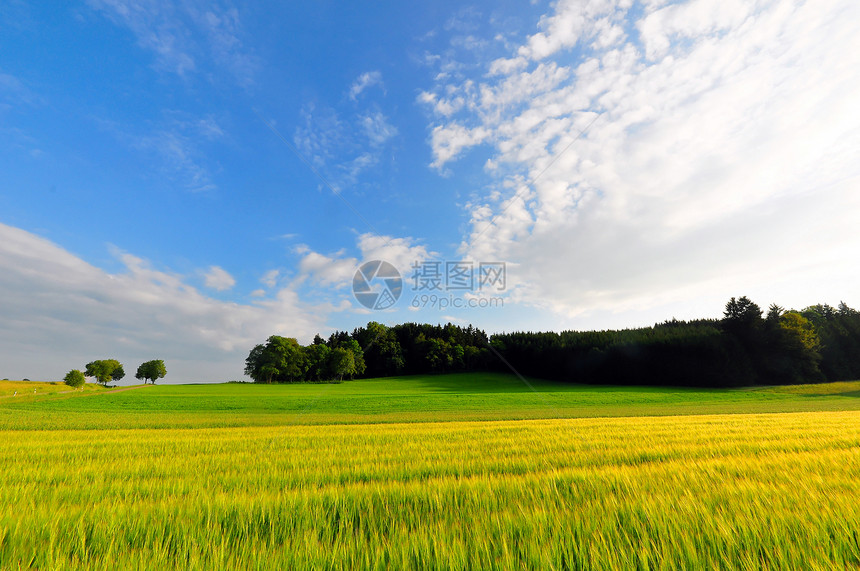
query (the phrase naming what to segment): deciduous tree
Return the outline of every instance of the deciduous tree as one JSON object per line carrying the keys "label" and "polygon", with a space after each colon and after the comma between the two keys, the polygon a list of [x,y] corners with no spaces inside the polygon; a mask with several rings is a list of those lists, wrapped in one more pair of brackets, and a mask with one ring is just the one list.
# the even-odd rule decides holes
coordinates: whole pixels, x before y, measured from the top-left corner
{"label": "deciduous tree", "polygon": [[295,338],[287,338],[273,335],[269,337],[265,345],[258,345],[253,348],[246,359],[245,374],[251,377],[256,383],[287,382],[298,382],[304,380],[307,365],[303,349]]}
{"label": "deciduous tree", "polygon": [[164,378],[166,374],[166,368],[163,360],[151,360],[141,364],[138,368],[135,377],[140,380],[149,381],[154,384],[157,379]]}
{"label": "deciduous tree", "polygon": [[120,380],[124,375],[124,371],[121,363],[114,359],[106,359],[93,361],[87,364],[85,368],[85,375],[91,377],[95,377],[99,383],[105,385],[112,380]]}
{"label": "deciduous tree", "polygon": [[329,372],[332,377],[341,380],[345,377],[351,378],[356,374],[354,354],[351,350],[338,347],[332,350],[329,359]]}

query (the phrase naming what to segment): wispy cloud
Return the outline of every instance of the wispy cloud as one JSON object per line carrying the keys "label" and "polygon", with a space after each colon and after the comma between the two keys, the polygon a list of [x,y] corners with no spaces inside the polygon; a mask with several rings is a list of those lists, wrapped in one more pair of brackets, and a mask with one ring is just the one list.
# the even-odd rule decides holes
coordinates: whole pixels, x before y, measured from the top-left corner
{"label": "wispy cloud", "polygon": [[372,71],[363,73],[357,78],[350,88],[349,93],[350,98],[354,101],[367,89],[374,86],[383,86],[381,72],[377,71]]}
{"label": "wispy cloud", "polygon": [[163,0],[89,0],[90,6],[102,13],[117,25],[128,29],[134,36],[138,45],[142,48],[153,53],[155,67],[163,71],[186,77],[205,68],[212,71],[227,70],[238,84],[245,86],[252,84],[259,65],[256,56],[245,47],[241,39],[242,29],[238,10],[234,7],[220,3],[208,3],[189,0],[176,3]]}
{"label": "wispy cloud", "polygon": [[260,279],[260,282],[270,288],[274,288],[280,275],[280,271],[276,269],[267,271]]}
{"label": "wispy cloud", "polygon": [[204,159],[195,140],[179,130],[162,130],[149,135],[142,136],[133,143],[137,148],[156,155],[160,157],[164,165],[163,172],[170,178],[178,180],[185,188],[193,192],[200,192],[213,190],[218,187],[213,181],[210,171],[203,163]]}
{"label": "wispy cloud", "polygon": [[37,107],[44,104],[44,99],[17,77],[0,71],[0,146],[13,149],[17,153],[23,153],[32,158],[40,158],[45,153],[39,148],[40,142],[30,129],[14,126],[12,121],[4,121],[5,117],[20,111],[25,107]]}
{"label": "wispy cloud", "polygon": [[182,20],[179,6],[159,0],[90,0],[89,5],[102,12],[113,22],[130,30],[141,48],[153,52],[158,68],[175,73],[182,76],[194,70],[196,66],[194,54],[198,49],[190,31]]}
{"label": "wispy cloud", "polygon": [[42,98],[30,89],[25,83],[15,76],[0,71],[0,110],[4,106],[13,107],[21,105],[25,105],[29,106],[41,104],[43,102]]}
{"label": "wispy cloud", "polygon": [[298,151],[318,168],[323,167],[333,156],[334,151],[340,147],[348,145],[347,127],[343,123],[334,109],[326,106],[319,106],[313,103],[308,103],[301,111],[302,124],[296,127],[293,140]]}
{"label": "wispy cloud", "polygon": [[368,140],[372,146],[379,147],[385,144],[388,140],[397,135],[398,131],[394,126],[390,124],[384,114],[378,110],[374,110],[363,115],[359,118],[359,122],[363,129]]}
{"label": "wispy cloud", "polygon": [[213,117],[195,118],[187,114],[167,111],[148,131],[140,132],[142,127],[129,125],[100,118],[95,118],[102,128],[113,135],[118,141],[132,149],[139,152],[153,164],[151,171],[180,187],[192,192],[212,191],[218,187],[211,172],[218,170],[218,165],[213,163],[207,153],[210,145],[222,139],[225,135],[223,129]]}
{"label": "wispy cloud", "polygon": [[189,9],[196,23],[206,36],[211,54],[216,64],[229,70],[240,85],[248,86],[254,83],[254,78],[260,66],[258,58],[247,49],[240,38],[242,27],[237,9],[232,7],[219,9],[207,3],[204,10]]}
{"label": "wispy cloud", "polygon": [[379,163],[380,157],[387,144],[398,134],[397,128],[391,124],[387,116],[379,109],[375,107],[358,113],[340,114],[332,107],[313,104],[307,104],[302,111],[303,124],[297,127],[293,137],[293,141],[298,151],[326,176],[328,180],[338,192],[357,183],[361,175]]}

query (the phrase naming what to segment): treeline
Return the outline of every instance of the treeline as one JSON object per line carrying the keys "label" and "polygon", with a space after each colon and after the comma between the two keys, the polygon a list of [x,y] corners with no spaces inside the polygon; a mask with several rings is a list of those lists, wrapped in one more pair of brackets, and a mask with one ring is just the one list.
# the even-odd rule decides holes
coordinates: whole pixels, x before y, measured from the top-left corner
{"label": "treeline", "polygon": [[492,336],[491,343],[510,365],[522,374],[563,381],[599,384],[671,385],[717,387],[769,384],[788,384],[843,380],[860,378],[860,313],[842,303],[837,309],[827,305],[816,305],[800,311],[788,311],[773,304],[765,314],[758,305],[745,297],[728,301],[722,320],[668,321],[651,327],[627,330],[548,333],[519,332]]}
{"label": "treeline", "polygon": [[575,383],[700,386],[713,387],[798,383],[860,379],[860,313],[842,303],[837,308],[820,304],[796,312],[772,304],[766,313],[747,297],[733,298],[726,304],[723,318],[688,321],[671,320],[651,327],[625,330],[505,333],[489,336],[475,327],[407,323],[390,327],[374,322],[349,332],[337,331],[326,340],[317,335],[311,345],[301,346],[295,339],[275,336],[250,351],[244,372],[256,382],[315,382],[356,378],[460,371],[513,370],[524,375]]}
{"label": "treeline", "polygon": [[444,326],[412,323],[407,323],[390,327],[371,321],[366,327],[355,328],[352,332],[336,331],[326,341],[317,334],[312,344],[302,347],[295,338],[271,336],[266,343],[255,346],[246,360],[245,373],[258,383],[286,382],[319,382],[357,378],[368,378],[408,374],[486,370],[493,366],[487,334],[470,326],[464,328],[450,324]]}

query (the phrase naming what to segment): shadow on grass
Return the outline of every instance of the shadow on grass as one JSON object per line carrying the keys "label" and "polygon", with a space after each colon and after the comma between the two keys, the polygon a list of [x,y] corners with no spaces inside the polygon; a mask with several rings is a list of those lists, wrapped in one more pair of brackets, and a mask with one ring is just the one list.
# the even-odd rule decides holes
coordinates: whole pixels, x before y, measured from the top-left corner
{"label": "shadow on grass", "polygon": [[828,392],[816,393],[810,393],[804,396],[813,397],[841,397],[856,398],[860,398],[860,390],[854,390],[852,391],[826,393]]}
{"label": "shadow on grass", "polygon": [[[382,378],[378,380],[393,383],[401,382],[421,392],[444,393],[512,393],[533,392],[533,389],[517,377],[508,373],[478,372],[468,373],[445,373],[410,375]],[[539,392],[561,390],[577,386],[571,384],[532,378],[527,378],[528,382]]]}
{"label": "shadow on grass", "polygon": [[503,372],[473,372],[469,373],[443,373],[387,377],[373,380],[396,382],[400,381],[424,392],[449,393],[508,393],[553,392],[608,393],[644,392],[657,394],[725,392],[729,389],[722,389],[698,387],[617,385],[605,384],[590,384],[526,377],[528,384],[514,374]]}

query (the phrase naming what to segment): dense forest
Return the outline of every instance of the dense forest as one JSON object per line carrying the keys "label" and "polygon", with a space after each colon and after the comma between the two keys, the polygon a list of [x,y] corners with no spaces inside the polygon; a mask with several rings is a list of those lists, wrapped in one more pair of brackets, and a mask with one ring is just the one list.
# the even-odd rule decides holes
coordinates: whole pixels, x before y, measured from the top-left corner
{"label": "dense forest", "polygon": [[837,308],[820,304],[795,312],[772,304],[766,312],[746,297],[732,298],[726,305],[723,318],[688,321],[671,320],[645,328],[600,331],[516,332],[489,336],[474,327],[406,323],[390,327],[374,322],[349,332],[337,331],[326,340],[317,335],[311,345],[302,346],[293,338],[274,336],[252,349],[246,361],[245,373],[256,382],[309,382],[457,371],[512,370],[519,374],[574,383],[701,386],[716,387],[817,382],[860,378],[860,313],[842,303]]}

